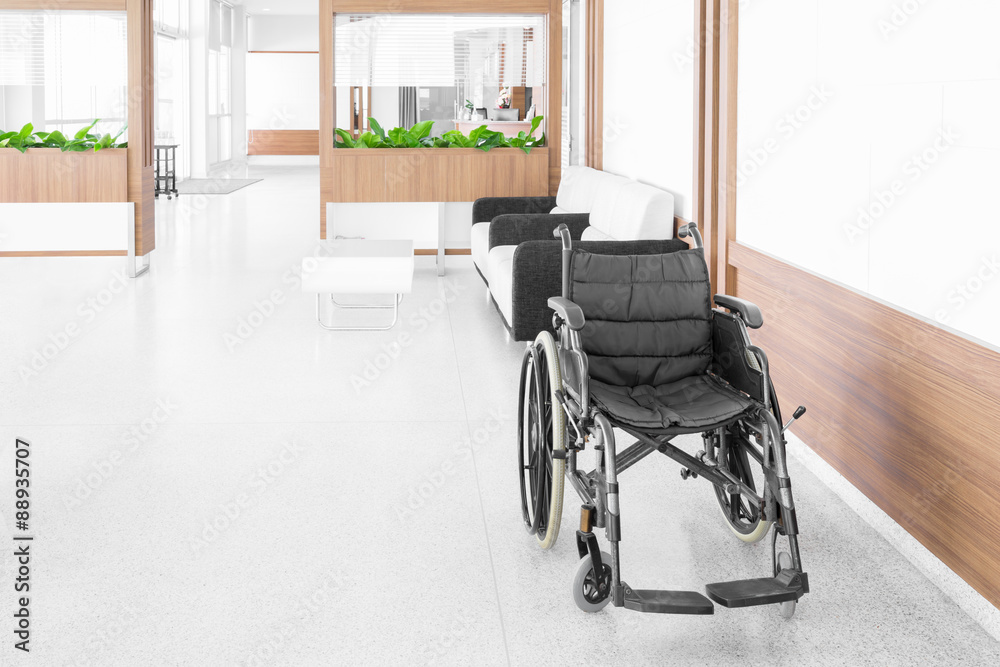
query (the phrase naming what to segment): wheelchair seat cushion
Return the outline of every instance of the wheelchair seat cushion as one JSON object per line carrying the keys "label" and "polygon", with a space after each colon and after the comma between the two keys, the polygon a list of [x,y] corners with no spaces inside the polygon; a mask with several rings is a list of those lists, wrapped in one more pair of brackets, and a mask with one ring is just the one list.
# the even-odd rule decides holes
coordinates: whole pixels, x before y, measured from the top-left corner
{"label": "wheelchair seat cushion", "polygon": [[581,343],[590,360],[590,379],[612,386],[625,387],[659,387],[707,371],[713,357],[711,292],[707,266],[701,249],[646,255],[600,255],[578,250],[573,253],[571,269],[571,298],[584,312],[586,323],[581,333]]}
{"label": "wheelchair seat cushion", "polygon": [[597,407],[603,411],[613,422],[647,431],[668,430],[676,428],[694,430],[712,427],[731,421],[755,405],[752,400],[727,385],[712,375],[703,374],[656,386],[644,385],[629,387],[615,386],[592,380],[590,384],[591,397]]}

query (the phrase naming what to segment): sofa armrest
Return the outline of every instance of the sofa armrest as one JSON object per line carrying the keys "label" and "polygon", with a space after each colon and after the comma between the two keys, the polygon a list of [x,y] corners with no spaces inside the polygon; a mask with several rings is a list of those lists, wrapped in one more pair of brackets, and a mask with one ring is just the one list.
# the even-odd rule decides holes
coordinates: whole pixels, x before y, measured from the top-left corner
{"label": "sofa armrest", "polygon": [[[520,243],[513,255],[511,335],[517,341],[532,341],[542,330],[551,330],[553,312],[548,303],[549,298],[561,296],[562,288],[562,248],[560,240],[534,240]],[[664,240],[621,241],[575,241],[573,248],[594,253],[616,255],[635,255],[669,253],[690,249],[684,241],[674,239]],[[565,218],[561,215],[552,217]]]}
{"label": "sofa armrest", "polygon": [[473,204],[472,224],[491,221],[497,216],[507,214],[548,214],[556,205],[556,197],[489,197],[477,199]]}
{"label": "sofa armrest", "polygon": [[516,245],[528,241],[552,240],[555,229],[561,224],[566,224],[573,240],[579,240],[583,232],[589,225],[589,214],[504,214],[493,219],[489,231],[489,248],[505,245]]}

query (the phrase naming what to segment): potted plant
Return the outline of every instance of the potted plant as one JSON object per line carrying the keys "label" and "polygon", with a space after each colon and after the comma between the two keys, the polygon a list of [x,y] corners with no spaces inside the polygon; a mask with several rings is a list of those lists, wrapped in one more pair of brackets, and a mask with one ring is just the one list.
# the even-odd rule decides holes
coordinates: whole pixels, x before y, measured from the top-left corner
{"label": "potted plant", "polygon": [[127,148],[127,142],[118,143],[118,139],[123,135],[128,126],[124,126],[114,138],[109,134],[99,135],[91,134],[91,130],[96,126],[100,119],[96,119],[94,122],[78,131],[72,139],[67,138],[60,131],[48,132],[35,132],[32,123],[26,124],[20,131],[0,132],[0,148],[12,148],[24,153],[31,148],[58,148],[64,152],[82,152],[90,150],[96,152],[103,149],[122,148]]}
{"label": "potted plant", "polygon": [[550,187],[550,166],[545,134],[535,135],[544,118],[537,116],[528,130],[509,137],[482,125],[466,134],[456,129],[431,137],[433,121],[423,121],[409,128],[397,127],[387,131],[373,118],[369,118],[370,130],[355,137],[347,130],[336,128],[322,196],[323,206],[328,202],[470,202],[482,197],[547,195]]}
{"label": "potted plant", "polygon": [[545,146],[545,133],[538,137],[534,135],[545,116],[536,116],[532,121],[530,131],[520,131],[516,137],[508,137],[500,132],[489,130],[487,126],[483,125],[473,130],[467,135],[456,129],[444,132],[440,137],[430,137],[433,121],[423,121],[408,129],[397,127],[386,132],[374,118],[368,119],[371,129],[354,138],[349,131],[340,128],[336,128],[335,148],[474,148],[487,152],[494,148],[518,148],[528,155],[534,147]]}
{"label": "potted plant", "polygon": [[120,142],[125,127],[116,135],[91,133],[98,120],[68,138],[61,131],[36,132],[30,123],[16,131],[0,132],[0,202],[17,203],[128,202],[127,179],[127,151],[128,142]]}

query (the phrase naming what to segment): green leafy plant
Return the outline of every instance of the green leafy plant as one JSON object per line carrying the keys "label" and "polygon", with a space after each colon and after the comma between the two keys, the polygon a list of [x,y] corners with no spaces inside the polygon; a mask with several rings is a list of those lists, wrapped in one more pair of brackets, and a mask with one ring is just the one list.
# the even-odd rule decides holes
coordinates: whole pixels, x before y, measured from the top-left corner
{"label": "green leafy plant", "polygon": [[375,148],[414,148],[425,147],[448,148],[475,148],[486,151],[496,148],[519,148],[527,154],[535,147],[545,146],[545,134],[538,137],[533,136],[544,116],[536,116],[532,121],[530,131],[520,131],[516,137],[507,137],[503,133],[489,130],[486,124],[474,129],[467,135],[456,129],[444,132],[441,137],[430,137],[433,121],[423,121],[408,129],[397,127],[386,132],[374,118],[369,118],[370,131],[362,133],[356,138],[349,132],[340,128],[336,128],[335,147],[360,149]]}
{"label": "green leafy plant", "polygon": [[91,150],[96,151],[111,148],[127,148],[127,142],[118,143],[128,126],[123,127],[116,136],[108,134],[99,135],[90,133],[99,121],[98,119],[91,124],[78,131],[72,139],[68,138],[60,131],[46,132],[35,132],[32,123],[26,124],[20,131],[0,132],[0,148],[13,148],[23,153],[30,148],[58,148],[64,152],[82,152]]}

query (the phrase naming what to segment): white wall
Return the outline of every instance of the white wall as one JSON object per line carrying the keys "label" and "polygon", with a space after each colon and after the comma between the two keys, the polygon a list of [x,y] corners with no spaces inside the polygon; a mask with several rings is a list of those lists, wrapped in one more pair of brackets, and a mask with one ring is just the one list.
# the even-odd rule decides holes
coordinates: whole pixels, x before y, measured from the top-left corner
{"label": "white wall", "polygon": [[249,19],[249,51],[319,51],[319,23],[318,16],[291,16],[281,15],[267,16],[255,15]]}
{"label": "white wall", "polygon": [[661,0],[616,0],[606,4],[604,43],[604,169],[668,190],[675,195],[676,214],[690,220],[692,215],[693,178],[694,68],[694,2],[689,0],[665,2]]}
{"label": "white wall", "polygon": [[1000,346],[1000,330],[995,305],[1000,297],[1000,220],[994,194],[1000,175],[1000,43],[992,33],[1000,21],[1000,3],[987,0],[906,0],[759,0],[744,7],[740,27],[740,53],[738,239],[743,242],[960,332]]}
{"label": "white wall", "polygon": [[249,53],[247,65],[247,123],[250,130],[318,130],[320,117],[319,80],[319,59],[317,54]]}

